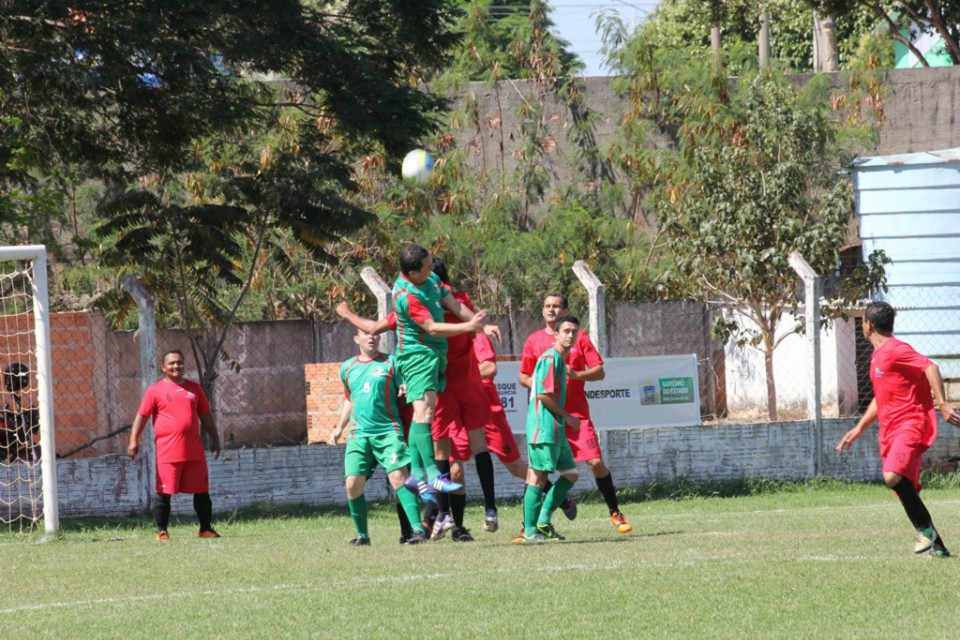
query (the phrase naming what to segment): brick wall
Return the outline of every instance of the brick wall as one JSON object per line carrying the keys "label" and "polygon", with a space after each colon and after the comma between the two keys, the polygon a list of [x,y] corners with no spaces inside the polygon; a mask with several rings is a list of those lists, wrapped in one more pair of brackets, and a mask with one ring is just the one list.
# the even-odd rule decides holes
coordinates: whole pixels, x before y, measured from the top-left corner
{"label": "brick wall", "polygon": [[329,363],[308,364],[304,366],[304,374],[306,382],[306,402],[307,440],[308,444],[326,443],[330,433],[335,427],[339,418],[343,400],[343,387],[339,375],[341,363]]}

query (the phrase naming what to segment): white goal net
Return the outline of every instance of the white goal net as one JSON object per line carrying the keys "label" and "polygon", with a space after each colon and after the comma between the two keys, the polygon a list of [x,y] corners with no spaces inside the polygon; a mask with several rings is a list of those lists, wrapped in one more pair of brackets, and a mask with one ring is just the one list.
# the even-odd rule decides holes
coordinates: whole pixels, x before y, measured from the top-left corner
{"label": "white goal net", "polygon": [[22,246],[18,247],[0,247],[0,527],[16,531],[34,530],[42,518],[46,531],[57,531],[59,527],[57,498],[56,453],[53,431],[52,386],[45,250],[43,246]]}

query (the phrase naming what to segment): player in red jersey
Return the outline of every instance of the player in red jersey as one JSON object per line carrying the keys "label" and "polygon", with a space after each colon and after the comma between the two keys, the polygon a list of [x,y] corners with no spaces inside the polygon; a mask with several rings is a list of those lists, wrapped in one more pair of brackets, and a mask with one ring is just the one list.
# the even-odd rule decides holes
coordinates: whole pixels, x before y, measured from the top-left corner
{"label": "player in red jersey", "polygon": [[[568,387],[564,409],[580,420],[580,429],[566,428],[566,434],[576,462],[586,462],[594,475],[597,486],[609,509],[611,522],[619,533],[629,533],[633,528],[620,510],[611,474],[603,459],[595,428],[591,419],[585,389],[585,382],[601,380],[605,377],[602,358],[585,331],[579,331],[577,340],[566,359],[568,382]],[[550,294],[544,298],[542,313],[546,327],[528,336],[523,348],[518,382],[531,389],[532,375],[539,356],[555,345],[557,321],[568,315],[568,303],[564,295]],[[562,510],[570,517],[569,509]]]}
{"label": "player in red jersey", "polygon": [[836,448],[839,452],[850,447],[874,421],[879,420],[879,440],[884,482],[897,494],[908,517],[917,530],[914,547],[915,554],[927,552],[933,557],[943,558],[951,556],[933,524],[931,516],[919,496],[921,456],[937,437],[937,407],[948,423],[960,427],[960,416],[947,401],[938,366],[893,335],[895,311],[888,303],[871,301],[866,307],[861,331],[873,348],[870,366],[870,376],[874,391],[874,399],[855,427],[846,433]]}
{"label": "player in red jersey", "polygon": [[199,430],[201,426],[210,438],[210,448],[217,459],[221,449],[219,436],[212,420],[210,406],[200,385],[184,378],[184,356],[178,349],[165,352],[162,359],[163,379],[148,387],[132,425],[127,452],[130,457],[136,457],[139,452],[147,419],[152,418],[156,448],[156,494],[153,508],[158,530],[157,539],[163,541],[169,540],[168,528],[171,508],[171,494],[189,493],[194,495],[193,501],[200,525],[199,538],[219,538],[219,534],[212,528],[212,504],[209,494],[208,469]]}

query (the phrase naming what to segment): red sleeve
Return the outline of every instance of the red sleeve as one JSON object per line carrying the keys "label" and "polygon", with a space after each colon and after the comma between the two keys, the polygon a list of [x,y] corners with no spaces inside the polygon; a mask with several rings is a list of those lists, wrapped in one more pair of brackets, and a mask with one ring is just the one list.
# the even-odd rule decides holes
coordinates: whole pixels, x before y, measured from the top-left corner
{"label": "red sleeve", "polygon": [[482,333],[476,333],[473,339],[473,347],[476,358],[479,363],[496,360],[496,353],[488,336]]}
{"label": "red sleeve", "polygon": [[534,353],[534,348],[531,337],[528,337],[524,345],[521,357],[520,366],[520,373],[528,375],[532,375],[534,371],[536,364],[540,354]]}
{"label": "red sleeve", "polygon": [[140,406],[137,413],[145,417],[150,417],[153,415],[156,408],[156,398],[153,386],[147,387],[147,389],[142,399]]}
{"label": "red sleeve", "polygon": [[397,317],[395,312],[391,312],[391,313],[387,315],[385,319],[390,330],[396,330],[397,326]]}
{"label": "red sleeve", "polygon": [[599,353],[586,333],[581,331],[580,334],[580,348],[585,360],[586,366],[588,369],[603,364],[603,360]]}
{"label": "red sleeve", "polygon": [[897,355],[897,364],[911,371],[921,374],[925,373],[926,370],[933,362],[905,343],[901,342],[899,352]]}
{"label": "red sleeve", "polygon": [[410,316],[416,323],[420,324],[428,320],[433,320],[433,316],[417,297],[408,293],[407,296],[408,312]]}

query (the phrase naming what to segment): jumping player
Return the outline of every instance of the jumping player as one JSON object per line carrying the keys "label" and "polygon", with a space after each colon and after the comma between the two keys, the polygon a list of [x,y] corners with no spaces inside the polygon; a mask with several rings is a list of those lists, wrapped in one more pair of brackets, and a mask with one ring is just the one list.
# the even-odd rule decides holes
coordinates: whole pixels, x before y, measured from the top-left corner
{"label": "jumping player", "polygon": [[[577,339],[579,320],[569,316],[557,321],[553,348],[547,349],[537,360],[533,371],[531,392],[525,425],[529,465],[523,503],[524,507],[524,531],[514,539],[514,543],[535,543],[565,539],[554,530],[550,521],[552,514],[577,480],[576,464],[564,428],[578,430],[582,421],[564,408],[567,394],[567,375],[565,362]],[[561,476],[545,495],[545,484],[550,472],[558,472]]]}
{"label": "jumping player", "polygon": [[217,460],[221,450],[220,440],[212,418],[209,403],[201,386],[195,382],[184,378],[184,355],[179,349],[164,352],[162,359],[163,378],[147,388],[131,428],[127,454],[132,458],[138,456],[147,419],[152,418],[155,437],[156,463],[156,493],[153,509],[158,531],[157,540],[166,542],[170,539],[168,529],[171,510],[171,495],[179,493],[193,494],[193,505],[199,521],[199,538],[220,538],[219,534],[212,528],[212,503],[209,493],[208,468],[199,431],[201,426],[210,438],[210,448]]}
{"label": "jumping player", "polygon": [[938,426],[936,412],[937,407],[946,421],[955,426],[960,426],[960,417],[947,400],[938,366],[893,335],[895,310],[886,302],[872,302],[866,305],[862,328],[863,335],[874,347],[870,365],[870,377],[874,390],[874,398],[855,427],[846,433],[835,449],[841,451],[850,447],[875,420],[879,420],[879,438],[883,477],[886,485],[894,490],[916,531],[914,550],[916,554],[927,553],[934,558],[946,558],[950,554],[935,528],[930,514],[919,496],[921,456],[936,439]]}
{"label": "jumping player", "polygon": [[392,360],[378,351],[376,336],[358,330],[353,339],[359,348],[360,354],[348,360],[341,366],[340,375],[344,388],[344,402],[339,422],[329,436],[329,444],[334,445],[348,423],[353,427],[344,453],[344,468],[349,509],[358,535],[350,543],[355,546],[370,545],[367,516],[367,505],[364,492],[366,482],[379,464],[383,466],[412,529],[406,541],[409,545],[426,541],[425,532],[421,524],[416,496],[408,487],[410,457],[403,435],[403,430],[398,403],[400,380]]}
{"label": "jumping player", "polygon": [[[567,354],[566,369],[569,382],[564,408],[581,421],[580,429],[566,428],[566,434],[576,462],[586,462],[594,475],[597,487],[608,507],[611,522],[619,533],[628,534],[633,528],[620,510],[611,474],[603,459],[594,424],[591,420],[584,382],[602,380],[605,376],[602,359],[586,332],[580,331],[576,342]],[[568,303],[564,295],[550,294],[544,298],[542,312],[545,328],[529,335],[523,347],[520,368],[519,383],[531,389],[531,376],[540,355],[552,347],[555,341],[558,322],[568,314]],[[564,509],[564,513],[571,517],[575,511]]]}

